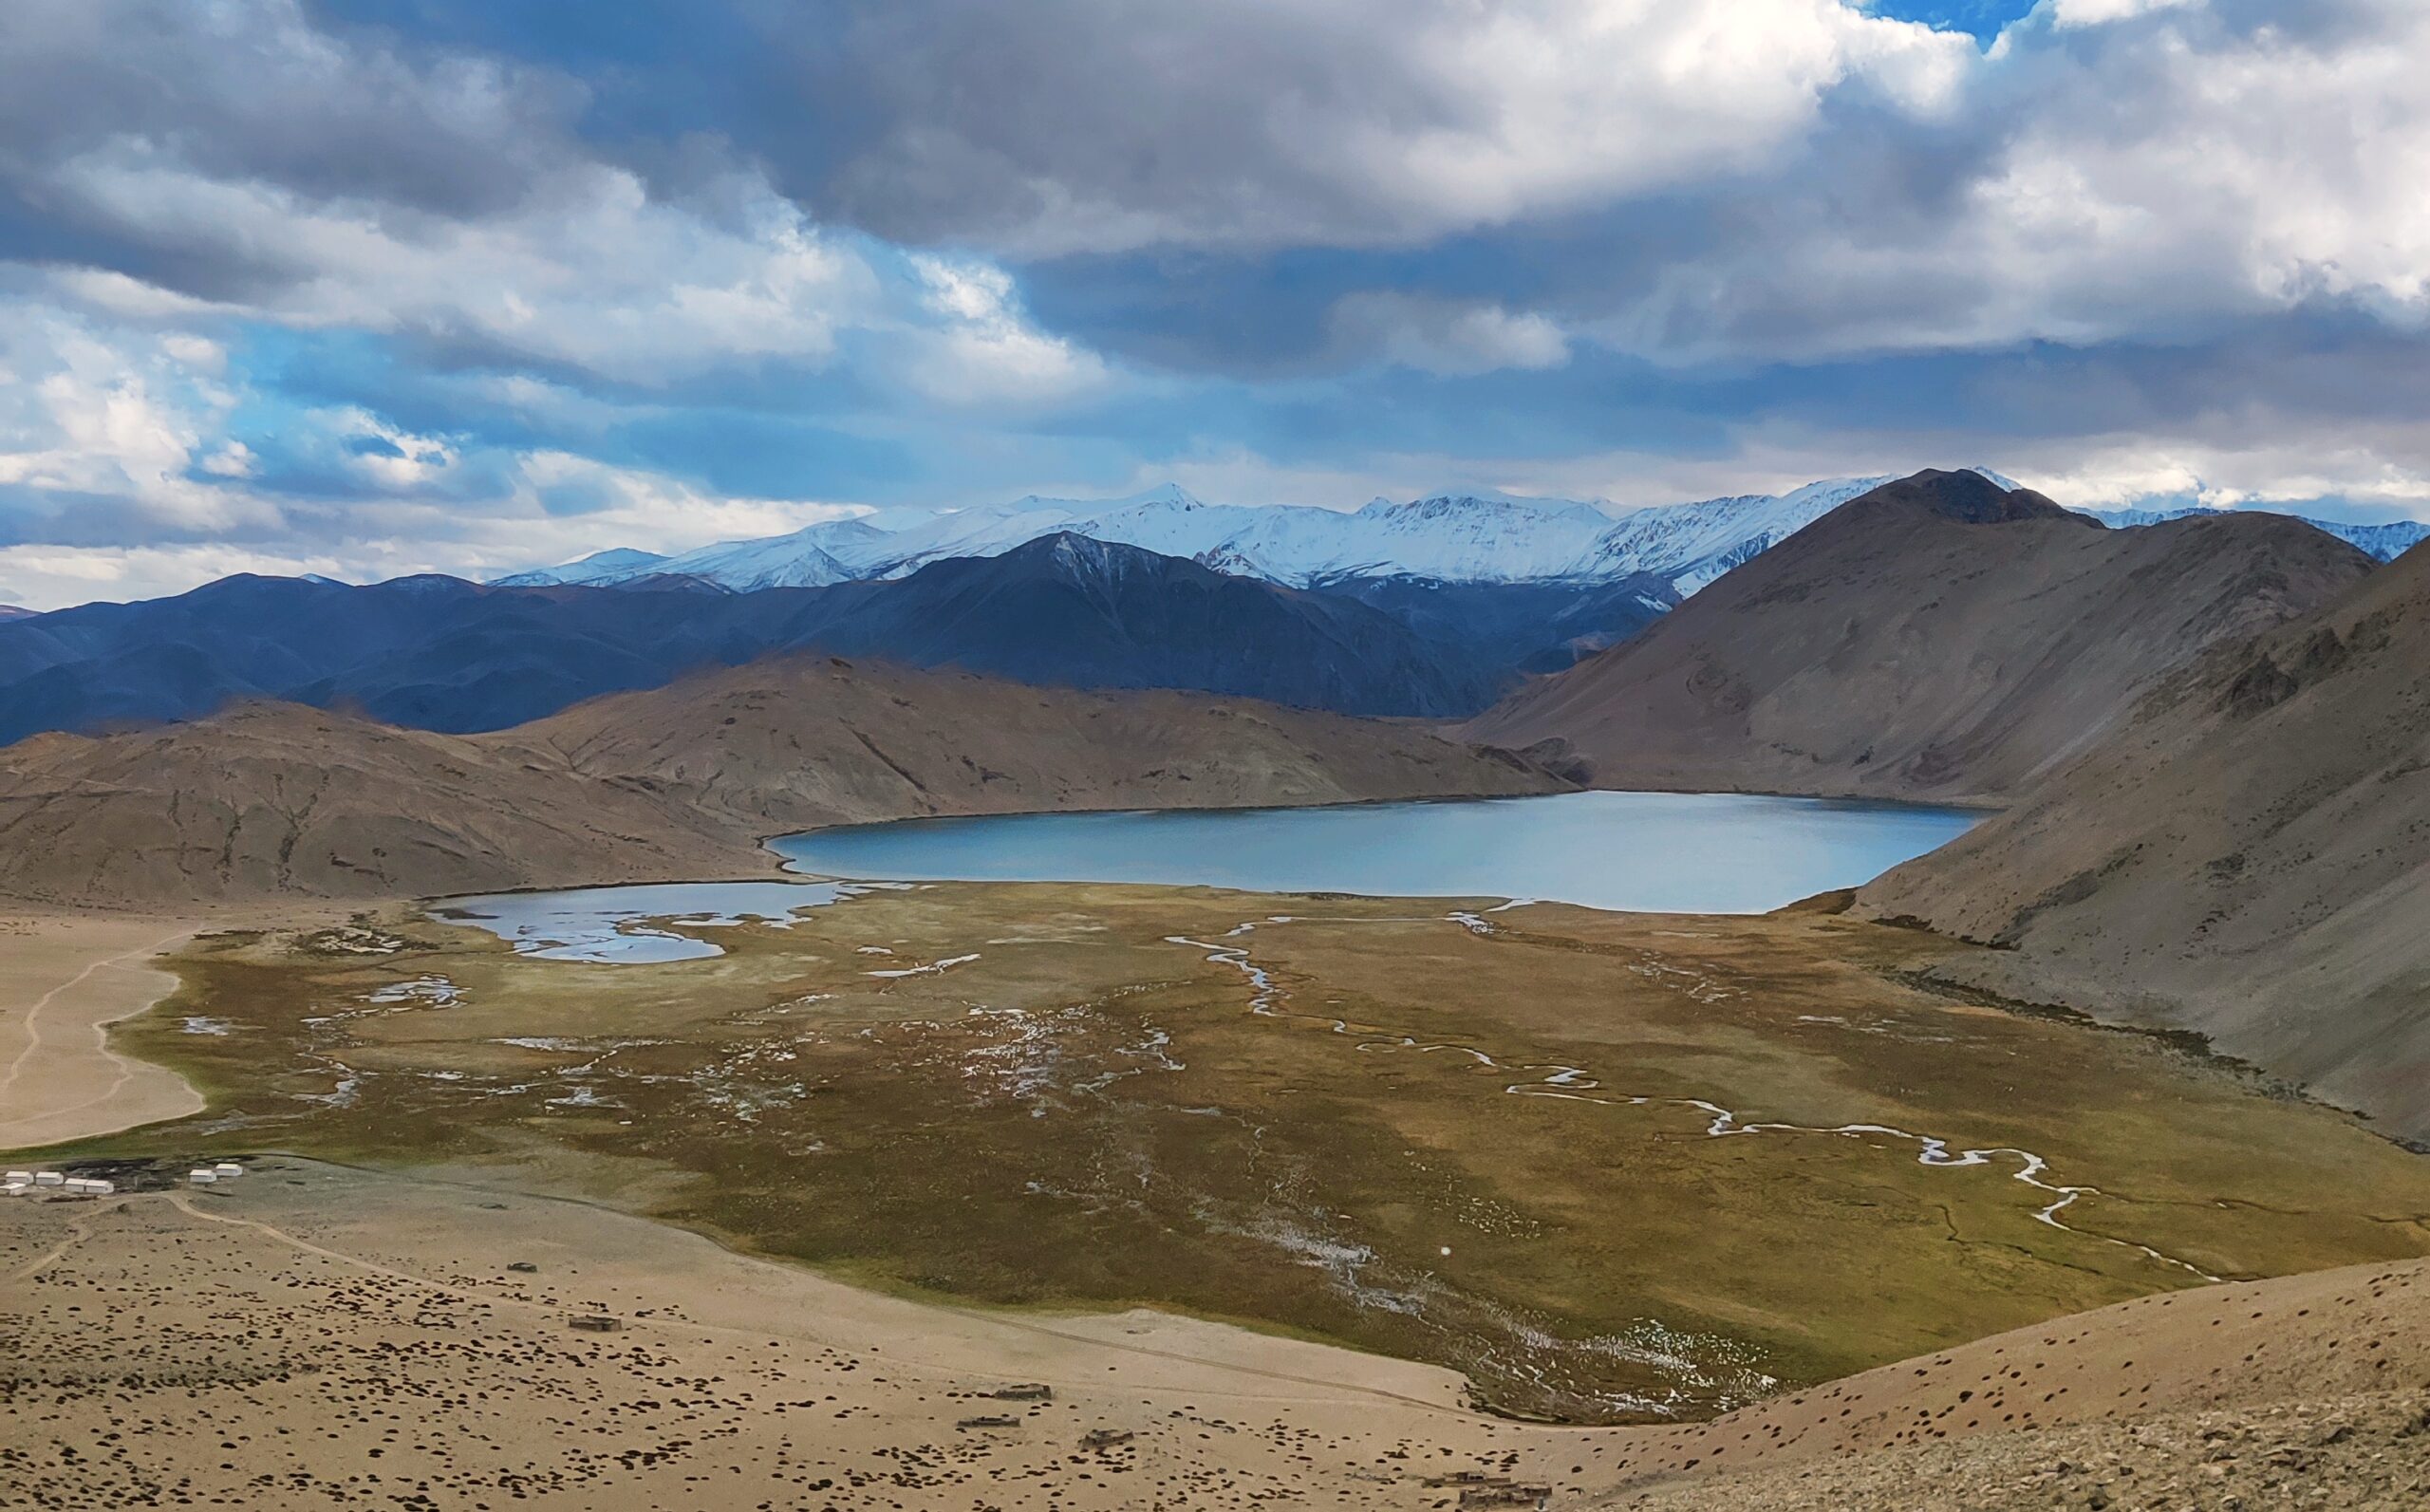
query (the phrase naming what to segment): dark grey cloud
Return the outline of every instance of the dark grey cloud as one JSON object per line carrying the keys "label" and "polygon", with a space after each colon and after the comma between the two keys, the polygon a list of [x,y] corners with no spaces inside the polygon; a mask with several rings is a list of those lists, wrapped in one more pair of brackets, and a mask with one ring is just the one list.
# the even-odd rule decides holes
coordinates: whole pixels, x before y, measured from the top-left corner
{"label": "dark grey cloud", "polygon": [[[784,185],[821,208],[903,240],[967,240],[1035,252],[1157,245],[1396,244],[1736,168],[1799,131],[1827,93],[1916,99],[1944,80],[1972,44],[1879,21],[1823,0],[1692,0],[1623,11],[1573,0],[1523,0],[1490,9],[1457,0],[1214,0],[1185,6],[1049,0],[1010,8],[976,0],[914,0],[880,7],[757,8],[765,54],[744,85],[783,95],[737,105],[734,137],[775,165]],[[1752,42],[1741,51],[1699,44],[1723,23]]]}
{"label": "dark grey cloud", "polygon": [[[746,8],[761,29],[722,130],[803,202],[898,239],[971,243],[1026,262],[1043,308],[1069,312],[1098,339],[1149,360],[1217,371],[1293,370],[1333,349],[1321,337],[1336,301],[1393,291],[1513,302],[1521,289],[1452,288],[1486,264],[1528,284],[1525,309],[1622,348],[1673,361],[1793,358],[2119,339],[2197,339],[2215,321],[2327,300],[2421,305],[2425,245],[2400,166],[2430,138],[2430,100],[2409,82],[2430,64],[2430,32],[2416,0],[2204,0],[2091,25],[2045,5],[1983,59],[1818,0],[1655,8],[1666,23],[1712,22],[1750,43],[1723,69],[1675,87],[1648,75],[1666,34],[1613,28],[1610,9],[1552,0],[1483,8],[1443,0],[1133,5],[1106,0],[902,0],[885,7]],[[1128,327],[1090,309],[1166,316]]]}
{"label": "dark grey cloud", "polygon": [[582,111],[587,91],[551,70],[493,58],[423,53],[364,35],[348,40],[320,28],[292,0],[204,5],[188,0],[14,0],[0,11],[0,159],[14,176],[36,177],[80,157],[138,141],[207,176],[263,180],[315,197],[373,199],[452,215],[477,215],[509,207],[562,159],[568,126]]}
{"label": "dark grey cloud", "polygon": [[[1662,361],[1817,359],[1860,352],[2199,336],[2209,321],[2320,299],[2421,301],[2421,233],[2406,228],[2383,166],[2430,126],[2369,58],[2422,59],[2430,35],[2410,0],[2207,0],[2103,26],[2063,26],[2046,5],[1983,61],[1971,43],[1819,0],[1696,0],[1624,13],[1580,0],[1203,0],[1184,7],[1114,0],[638,3],[592,22],[449,0],[346,0],[308,10],[289,0],[206,8],[169,0],[34,0],[0,12],[0,244],[21,257],[101,265],[205,298],[259,304],[325,273],[326,254],[271,226],[232,236],[218,205],[180,217],[109,177],[158,169],[360,208],[405,242],[535,210],[602,165],[631,171],[658,202],[712,225],[743,225],[770,181],[814,221],[1022,262],[1040,307],[1111,349],[1186,370],[1306,372],[1419,342],[1393,331],[1345,343],[1390,296],[1413,314],[1483,307]],[[514,362],[519,350],[495,330],[430,328],[430,340]],[[2313,234],[2273,224],[2272,206],[2309,199]],[[1737,49],[1692,46],[1700,27],[1726,27]]]}
{"label": "dark grey cloud", "polygon": [[415,49],[394,39],[327,32],[293,0],[206,5],[188,0],[15,0],[0,9],[0,255],[107,268],[201,298],[248,299],[311,271],[275,244],[236,245],[202,230],[135,220],[93,187],[111,173],[170,170],[312,200],[360,202],[394,217],[477,218],[514,209],[565,168],[586,89],[550,69],[495,58]]}

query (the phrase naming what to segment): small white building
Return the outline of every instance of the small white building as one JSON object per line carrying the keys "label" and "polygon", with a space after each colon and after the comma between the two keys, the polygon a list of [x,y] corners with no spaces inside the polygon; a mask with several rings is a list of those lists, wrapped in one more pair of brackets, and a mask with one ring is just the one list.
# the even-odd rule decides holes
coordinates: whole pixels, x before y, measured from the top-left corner
{"label": "small white building", "polygon": [[33,1172],[33,1184],[38,1186],[60,1186],[65,1185],[65,1178],[63,1172],[46,1170]]}
{"label": "small white building", "polygon": [[188,1172],[188,1181],[194,1185],[213,1185],[218,1180],[215,1170],[210,1168],[194,1168]]}
{"label": "small white building", "polygon": [[244,1174],[244,1169],[239,1164],[229,1162],[215,1163],[213,1168],[214,1174],[220,1179],[238,1178]]}

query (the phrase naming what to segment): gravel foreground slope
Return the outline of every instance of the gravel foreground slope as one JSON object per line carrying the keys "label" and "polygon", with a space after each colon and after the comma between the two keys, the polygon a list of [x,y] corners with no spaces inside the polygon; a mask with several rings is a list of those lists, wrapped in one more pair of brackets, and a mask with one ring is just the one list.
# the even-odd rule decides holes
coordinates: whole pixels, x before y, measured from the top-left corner
{"label": "gravel foreground slope", "polygon": [[1852,1508],[2416,1508],[2430,1503],[2430,1262],[2358,1267],[2156,1296],[1964,1345],[1740,1411],[1695,1429],[1677,1430],[1638,1466],[1637,1483],[1587,1504],[1664,1512],[1734,1508],[1809,1512]]}

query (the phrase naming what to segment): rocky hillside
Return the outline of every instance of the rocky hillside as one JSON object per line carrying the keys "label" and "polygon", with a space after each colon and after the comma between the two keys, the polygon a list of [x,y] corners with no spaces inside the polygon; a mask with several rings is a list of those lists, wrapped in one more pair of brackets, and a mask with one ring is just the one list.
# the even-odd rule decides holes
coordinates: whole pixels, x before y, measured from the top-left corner
{"label": "rocky hillside", "polygon": [[2149,1297],[1982,1339],[1766,1402],[1697,1427],[1628,1432],[1621,1464],[1636,1484],[1581,1504],[1650,1512],[1843,1512],[1853,1508],[2047,1509],[2414,1508],[2430,1496],[2430,1263],[2404,1260]]}
{"label": "rocky hillside", "polygon": [[1465,737],[1535,752],[1606,787],[1741,790],[1963,800],[2009,793],[2095,744],[2160,676],[2215,643],[2241,638],[2318,607],[2372,569],[2365,553],[2284,515],[2226,514],[2126,531],[2108,531],[2026,490],[2008,490],[1975,473],[1925,473],[1872,490],[1720,579],[1635,638],[1520,692],[1463,729]]}
{"label": "rocky hillside", "polygon": [[2430,1142],[2430,553],[2419,549],[2373,573],[2317,614],[2218,648],[2172,676],[2094,749],[1953,845],[1891,872],[1859,893],[1859,910],[2009,947],[1972,971],[1981,983],[2012,996],[2065,1002],[2113,1017],[2199,1031],[2216,1046],[2377,1116],[2390,1132]]}
{"label": "rocky hillside", "polygon": [[1547,792],[1561,785],[1538,768],[1436,737],[1421,728],[1169,691],[1082,695],[955,673],[928,673],[826,657],[801,656],[769,660],[646,692],[608,697],[483,740],[493,750],[519,749],[600,780],[640,785],[762,834],[826,824],[912,816],[1065,809],[1273,806],[1461,794],[1495,795]]}
{"label": "rocky hillside", "polygon": [[29,900],[108,905],[290,896],[360,897],[487,890],[551,881],[599,882],[735,873],[754,864],[749,844],[723,828],[688,818],[647,793],[586,778],[562,766],[494,753],[461,737],[396,728],[291,704],[244,705],[205,720],[103,738],[44,734],[0,751],[0,895]]}

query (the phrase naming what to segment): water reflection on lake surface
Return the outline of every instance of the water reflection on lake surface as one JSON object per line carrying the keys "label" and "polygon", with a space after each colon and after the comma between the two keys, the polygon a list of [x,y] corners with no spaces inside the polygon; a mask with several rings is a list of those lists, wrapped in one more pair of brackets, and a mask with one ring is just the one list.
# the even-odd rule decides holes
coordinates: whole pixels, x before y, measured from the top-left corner
{"label": "water reflection on lake surface", "polygon": [[1859,885],[1966,831],[1979,813],[1914,805],[1754,795],[1600,792],[1532,797],[1277,810],[1059,813],[905,821],[825,830],[778,839],[772,846],[802,873],[852,879],[1117,882],[1382,895],[1528,898],[1620,910],[1729,913],[1763,912],[1825,890]]}

